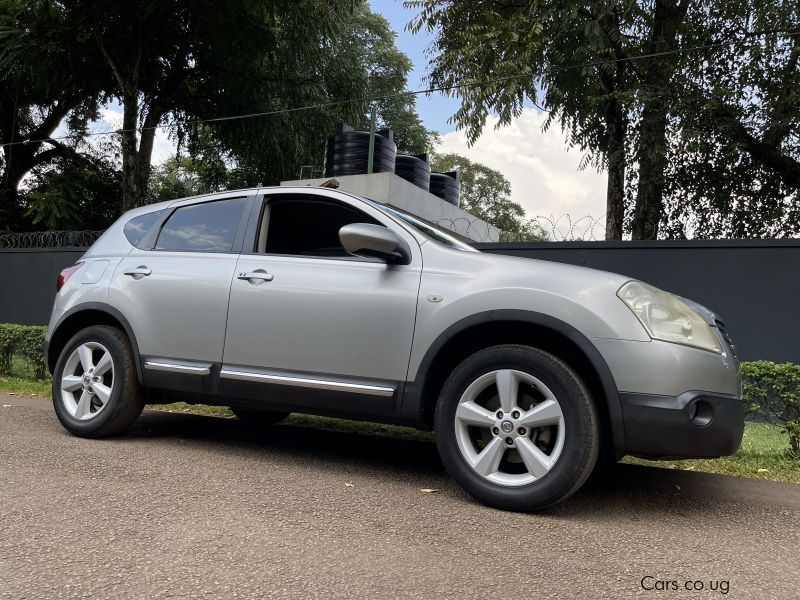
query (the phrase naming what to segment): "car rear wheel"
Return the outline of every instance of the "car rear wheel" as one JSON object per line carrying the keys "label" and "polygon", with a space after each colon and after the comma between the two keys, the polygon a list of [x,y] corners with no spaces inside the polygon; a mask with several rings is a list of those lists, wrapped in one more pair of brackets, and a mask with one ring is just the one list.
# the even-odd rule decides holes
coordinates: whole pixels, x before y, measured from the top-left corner
{"label": "car rear wheel", "polygon": [[521,345],[502,345],[485,349],[469,357],[454,370],[444,385],[438,401],[435,418],[438,450],[450,475],[478,500],[501,509],[527,511],[544,509],[568,497],[586,481],[597,459],[599,442],[598,417],[594,404],[586,387],[574,371],[560,359],[544,351]]}
{"label": "car rear wheel", "polygon": [[89,327],[78,332],[62,349],[53,374],[52,395],[55,411],[59,420],[66,429],[75,435],[85,437],[104,437],[124,432],[138,417],[144,408],[144,399],[136,377],[133,354],[126,336],[120,329],[103,325]]}
{"label": "car rear wheel", "polygon": [[231,407],[232,412],[246,425],[259,428],[272,426],[284,420],[291,413],[285,412],[273,411],[252,409],[235,407]]}

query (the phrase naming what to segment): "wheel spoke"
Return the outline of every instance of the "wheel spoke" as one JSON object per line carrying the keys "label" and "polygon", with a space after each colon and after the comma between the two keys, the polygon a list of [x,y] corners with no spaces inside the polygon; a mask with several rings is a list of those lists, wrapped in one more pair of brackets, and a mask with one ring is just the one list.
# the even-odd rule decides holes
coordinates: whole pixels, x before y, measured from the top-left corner
{"label": "wheel spoke", "polygon": [[62,378],[61,387],[62,390],[68,392],[74,392],[82,388],[82,377],[71,375],[73,376],[66,376]]}
{"label": "wheel spoke", "polygon": [[505,448],[503,440],[498,437],[494,437],[477,456],[473,466],[476,472],[483,476],[488,476],[497,471],[500,463],[505,452]]}
{"label": "wheel spoke", "polygon": [[511,370],[499,370],[496,375],[496,382],[501,408],[505,413],[510,413],[517,403],[518,387],[519,383],[517,378]]}
{"label": "wheel spoke", "polygon": [[494,414],[474,402],[464,402],[459,404],[456,413],[456,418],[465,424],[488,428],[492,427],[495,421]]}
{"label": "wheel spoke", "polygon": [[105,374],[112,366],[112,361],[110,352],[105,352],[102,356],[98,362],[95,367],[94,374],[98,376]]}
{"label": "wheel spoke", "polygon": [[516,439],[516,446],[520,456],[530,474],[539,479],[548,472],[552,466],[550,458],[545,454],[528,438],[521,437]]}
{"label": "wheel spoke", "polygon": [[81,365],[85,373],[94,366],[92,355],[92,349],[88,345],[84,344],[78,348],[78,352],[80,360]]}
{"label": "wheel spoke", "polygon": [[83,391],[77,406],[75,413],[75,419],[81,419],[88,415],[90,411],[91,401],[91,395],[87,391]]}
{"label": "wheel spoke", "polygon": [[95,394],[98,398],[104,405],[110,399],[111,389],[107,386],[101,383],[95,383],[92,387]]}
{"label": "wheel spoke", "polygon": [[554,425],[559,423],[562,417],[562,413],[557,402],[553,400],[545,400],[525,413],[519,421],[519,425],[526,426],[530,428],[535,428],[550,425]]}

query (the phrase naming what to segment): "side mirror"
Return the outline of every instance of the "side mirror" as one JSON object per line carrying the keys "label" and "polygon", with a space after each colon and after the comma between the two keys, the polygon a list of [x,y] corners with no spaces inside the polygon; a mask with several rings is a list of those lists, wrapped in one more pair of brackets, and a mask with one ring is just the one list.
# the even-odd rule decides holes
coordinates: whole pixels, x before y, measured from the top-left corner
{"label": "side mirror", "polygon": [[364,223],[354,223],[342,227],[339,231],[339,238],[342,245],[347,252],[356,256],[372,258],[377,258],[390,264],[409,264],[411,256],[409,246],[395,233],[384,226]]}

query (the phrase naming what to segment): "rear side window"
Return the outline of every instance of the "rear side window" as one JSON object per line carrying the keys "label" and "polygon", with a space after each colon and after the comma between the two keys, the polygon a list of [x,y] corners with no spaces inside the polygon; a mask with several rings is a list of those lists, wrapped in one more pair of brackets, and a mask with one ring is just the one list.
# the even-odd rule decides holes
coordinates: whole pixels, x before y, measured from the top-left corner
{"label": "rear side window", "polygon": [[235,198],[181,207],[176,210],[165,223],[159,235],[155,248],[157,250],[202,252],[231,252],[235,236],[246,202],[246,198]]}
{"label": "rear side window", "polygon": [[164,210],[160,210],[141,215],[132,219],[125,224],[123,230],[125,236],[130,243],[136,247],[141,247],[140,245],[145,236],[150,230],[162,217]]}

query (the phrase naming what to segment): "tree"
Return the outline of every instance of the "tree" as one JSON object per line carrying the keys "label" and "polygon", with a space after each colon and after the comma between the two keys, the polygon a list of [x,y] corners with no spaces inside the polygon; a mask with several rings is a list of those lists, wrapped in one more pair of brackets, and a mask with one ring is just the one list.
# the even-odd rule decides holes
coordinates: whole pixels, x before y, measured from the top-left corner
{"label": "tree", "polygon": [[667,171],[668,191],[662,227],[666,235],[672,237],[796,237],[800,232],[800,100],[800,15],[797,4],[788,2],[750,3],[727,2],[721,5],[706,2],[703,11],[688,16],[701,22],[691,26],[698,36],[692,45],[711,45],[704,61],[683,60],[677,73],[675,87],[682,92],[671,97],[673,107],[670,128],[680,134],[673,136]]}
{"label": "tree", "polygon": [[[367,2],[358,1],[350,12],[342,13],[336,26],[316,41],[320,48],[303,54],[295,50],[303,45],[289,39],[275,48],[248,77],[252,89],[238,98],[240,104],[232,105],[230,100],[223,100],[231,114],[268,112],[285,108],[322,105],[315,109],[271,114],[246,120],[215,122],[200,126],[189,126],[178,131],[182,146],[194,166],[182,162],[181,169],[217,172],[220,156],[222,164],[229,172],[230,180],[206,182],[213,188],[276,183],[281,180],[298,178],[303,165],[322,166],[326,138],[333,134],[339,122],[346,122],[359,129],[368,129],[371,106],[364,98],[379,97],[376,103],[378,127],[393,129],[399,152],[418,153],[429,150],[436,135],[425,128],[417,114],[414,96],[400,94],[405,90],[412,61],[395,47],[395,34],[385,19],[371,11]],[[193,109],[195,115],[211,115],[220,100],[212,99]],[[302,28],[300,24],[286,29],[294,31]]]}
{"label": "tree", "polygon": [[[756,203],[765,208],[764,199],[792,195],[799,188],[796,174],[797,62],[793,44],[799,31],[797,3],[689,0],[594,1],[577,4],[556,0],[542,1],[467,3],[450,0],[418,0],[406,3],[421,9],[411,28],[427,27],[436,34],[429,78],[432,85],[474,84],[454,89],[463,104],[453,117],[473,141],[480,133],[489,111],[497,112],[502,126],[519,115],[526,101],[540,102],[549,113],[548,126],[557,121],[567,134],[567,142],[586,151],[584,163],[608,169],[606,238],[620,239],[628,196],[631,210],[624,222],[634,239],[656,239],[668,211],[676,216],[687,203],[700,202],[710,194],[696,184],[711,181],[709,170],[700,160],[707,159],[719,166],[719,151],[743,164],[755,164],[762,175],[755,189],[745,169],[717,168],[718,188],[746,193],[738,207],[742,208],[761,195]],[[758,210],[756,214],[780,218],[779,211]],[[676,234],[674,223],[664,233]],[[625,167],[635,163],[635,173]]]}
{"label": "tree", "polygon": [[[431,86],[455,87],[451,93],[461,98],[461,106],[453,118],[458,126],[467,130],[468,141],[474,142],[480,134],[490,110],[499,115],[498,127],[506,125],[520,115],[526,101],[541,102],[549,112],[545,127],[558,123],[567,135],[568,142],[585,152],[584,166],[605,167],[609,173],[607,192],[607,239],[621,239],[625,201],[626,136],[628,127],[627,104],[631,95],[629,64],[623,60],[629,52],[629,40],[622,32],[623,25],[635,10],[635,2],[600,1],[577,5],[570,1],[469,3],[452,0],[416,0],[405,5],[421,9],[411,26],[415,32],[424,27],[435,33],[434,51],[428,78]],[[590,64],[582,69],[567,68],[580,63]]]}
{"label": "tree", "polygon": [[31,170],[47,165],[56,160],[84,160],[73,141],[52,139],[59,126],[66,125],[65,129],[79,137],[84,133],[88,120],[95,118],[105,82],[96,72],[99,57],[81,36],[76,36],[75,22],[62,4],[51,0],[1,0],[0,5],[0,143],[4,144],[0,166],[0,230],[18,227],[25,221],[25,209],[20,200],[19,189],[22,180]]}
{"label": "tree", "polygon": [[460,194],[461,206],[464,210],[500,229],[503,241],[530,241],[546,239],[546,235],[540,226],[525,218],[525,211],[523,207],[510,199],[511,191],[511,184],[504,175],[498,171],[454,153],[439,154],[433,153],[431,161],[432,171],[441,172],[457,171],[461,188]]}

